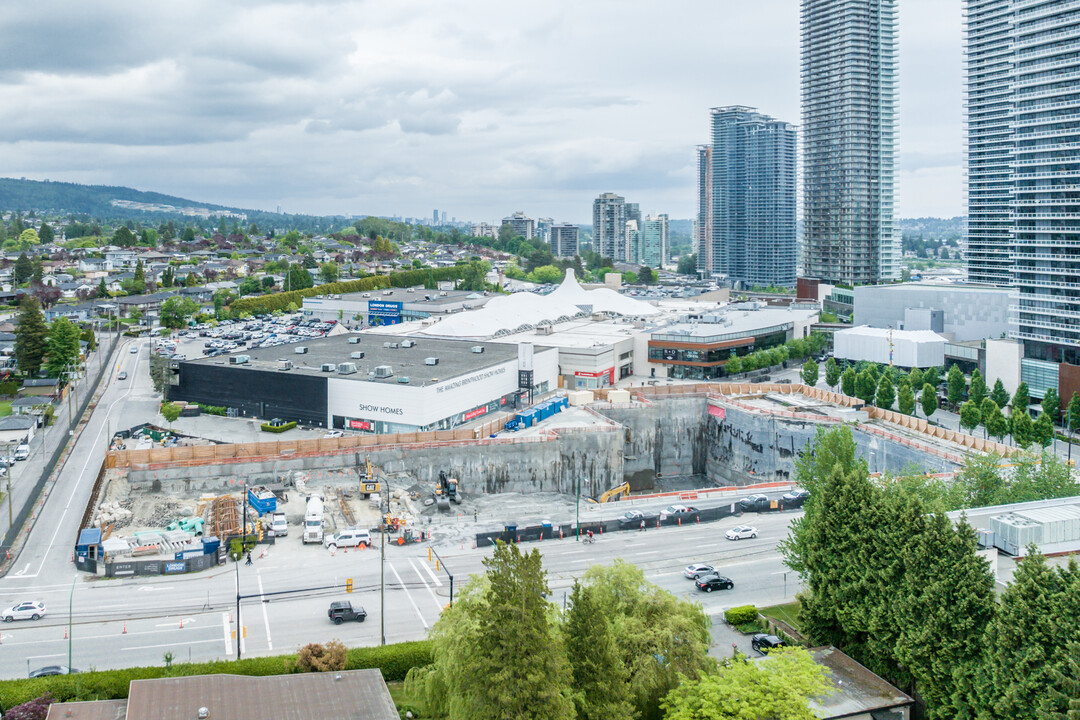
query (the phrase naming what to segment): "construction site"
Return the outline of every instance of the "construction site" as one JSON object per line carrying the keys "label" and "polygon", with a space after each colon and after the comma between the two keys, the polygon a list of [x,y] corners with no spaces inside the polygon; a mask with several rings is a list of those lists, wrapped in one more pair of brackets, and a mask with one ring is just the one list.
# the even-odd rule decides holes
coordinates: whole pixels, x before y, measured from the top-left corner
{"label": "construction site", "polygon": [[[584,509],[585,519],[611,513],[616,507],[591,500],[631,500],[646,494],[663,504],[664,494],[720,488],[790,488],[797,458],[809,451],[818,428],[848,426],[872,472],[955,472],[971,453],[1012,454],[1014,448],[929,424],[923,420],[867,406],[855,398],[796,384],[728,384],[658,386],[597,392],[572,403],[552,402],[558,409],[527,423],[510,414],[471,429],[234,444],[188,442],[149,447],[117,442],[105,458],[83,518],[79,557],[110,561],[142,559],[178,563],[186,558],[214,553],[223,558],[228,544],[238,538],[312,544],[311,552],[335,550],[326,539],[347,530],[387,531],[391,543],[460,543],[508,525],[566,521]],[[312,498],[318,498],[318,518],[314,519]],[[317,541],[308,530],[318,524]]]}

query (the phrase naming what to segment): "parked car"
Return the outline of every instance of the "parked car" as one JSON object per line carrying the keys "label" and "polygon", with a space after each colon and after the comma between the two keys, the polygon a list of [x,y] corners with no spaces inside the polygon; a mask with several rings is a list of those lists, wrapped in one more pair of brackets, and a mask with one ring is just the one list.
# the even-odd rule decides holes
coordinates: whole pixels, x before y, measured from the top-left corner
{"label": "parked car", "polygon": [[336,601],[332,602],[328,610],[328,616],[335,625],[339,625],[346,621],[352,621],[363,622],[366,618],[367,614],[365,610],[362,606],[358,606],[354,607],[349,601]]}
{"label": "parked car", "polygon": [[47,613],[43,602],[33,601],[27,601],[14,605],[3,611],[2,617],[5,622],[28,619],[37,621]]}
{"label": "parked car", "polygon": [[733,581],[725,576],[714,574],[709,574],[697,579],[695,584],[698,589],[702,591],[709,592],[716,590],[732,589],[734,586]]}
{"label": "parked car", "polygon": [[767,495],[761,494],[754,494],[738,501],[736,504],[737,508],[740,512],[759,512],[770,508],[770,501]]}
{"label": "parked car", "polygon": [[676,504],[677,505],[672,505],[665,509],[661,514],[661,516],[674,516],[691,514],[699,512],[696,507]]}
{"label": "parked car", "polygon": [[801,507],[809,497],[809,491],[802,489],[796,489],[783,495],[782,498],[783,505],[785,508],[796,507]]}
{"label": "parked car", "polygon": [[752,636],[751,644],[752,648],[763,655],[767,655],[770,650],[780,647],[785,647],[786,645],[780,638],[774,635],[770,635],[763,633],[758,633]]}
{"label": "parked car", "polygon": [[20,461],[27,460],[31,453],[30,448],[28,444],[19,444],[16,448],[13,454],[14,460]]}
{"label": "parked car", "polygon": [[621,529],[634,528],[639,528],[642,521],[644,520],[647,526],[656,522],[656,514],[635,510],[626,512],[617,519]]}
{"label": "parked car", "polygon": [[726,538],[730,540],[737,540],[757,537],[757,531],[755,527],[747,525],[741,525],[728,530],[725,534]]}
{"label": "parked car", "polygon": [[340,438],[344,436],[344,432],[340,430],[332,430],[324,434],[323,438]]}
{"label": "parked car", "polygon": [[335,549],[338,547],[371,547],[372,542],[369,531],[365,529],[355,528],[346,528],[335,534],[326,535],[323,540],[324,546],[331,549]]}
{"label": "parked car", "polygon": [[700,577],[714,573],[714,569],[712,566],[696,563],[688,566],[684,569],[683,573],[686,578],[695,580]]}
{"label": "parked car", "polygon": [[34,670],[29,673],[29,678],[33,678],[49,676],[73,674],[77,674],[80,670],[60,665],[53,665],[39,668]]}

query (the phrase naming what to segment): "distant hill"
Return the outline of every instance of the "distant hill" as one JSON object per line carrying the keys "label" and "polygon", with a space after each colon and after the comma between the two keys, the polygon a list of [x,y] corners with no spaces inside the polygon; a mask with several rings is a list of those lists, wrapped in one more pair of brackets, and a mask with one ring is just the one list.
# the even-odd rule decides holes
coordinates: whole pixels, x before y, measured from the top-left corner
{"label": "distant hill", "polygon": [[343,219],[301,215],[290,215],[205,203],[155,192],[142,191],[120,186],[84,185],[74,183],[0,178],[0,210],[9,211],[17,210],[60,215],[86,215],[99,220],[126,219],[130,218],[155,223],[171,219],[197,223],[207,217],[245,215],[247,223],[256,222],[260,227],[325,228],[341,224]]}
{"label": "distant hill", "polygon": [[948,218],[936,218],[932,217],[912,218],[898,218],[896,222],[901,228],[905,236],[921,236],[928,239],[942,239],[959,238],[963,236],[966,218],[962,216]]}

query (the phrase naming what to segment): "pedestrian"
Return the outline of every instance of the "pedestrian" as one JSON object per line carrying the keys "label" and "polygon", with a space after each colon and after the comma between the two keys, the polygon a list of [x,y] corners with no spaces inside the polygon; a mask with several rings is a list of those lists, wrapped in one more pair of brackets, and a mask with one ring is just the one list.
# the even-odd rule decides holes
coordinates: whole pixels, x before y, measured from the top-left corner
{"label": "pedestrian", "polygon": [[644,519],[642,519],[640,523],[640,531],[643,532],[646,530],[646,524]]}
{"label": "pedestrian", "polygon": [[247,553],[245,565],[249,566],[253,564],[251,553],[249,550]]}

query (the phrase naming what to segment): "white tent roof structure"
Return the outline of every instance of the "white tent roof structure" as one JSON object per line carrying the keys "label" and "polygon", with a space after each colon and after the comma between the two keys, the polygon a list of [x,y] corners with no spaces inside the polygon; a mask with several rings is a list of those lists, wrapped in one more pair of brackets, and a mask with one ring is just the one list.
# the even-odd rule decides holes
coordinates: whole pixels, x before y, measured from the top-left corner
{"label": "white tent roof structure", "polygon": [[478,339],[501,336],[534,329],[539,326],[562,322],[595,312],[605,312],[623,316],[642,317],[656,314],[660,311],[650,304],[629,298],[607,288],[588,291],[579,285],[572,269],[568,269],[560,287],[546,296],[528,292],[517,293],[507,296],[494,297],[480,309],[453,314],[419,332],[433,336]]}

